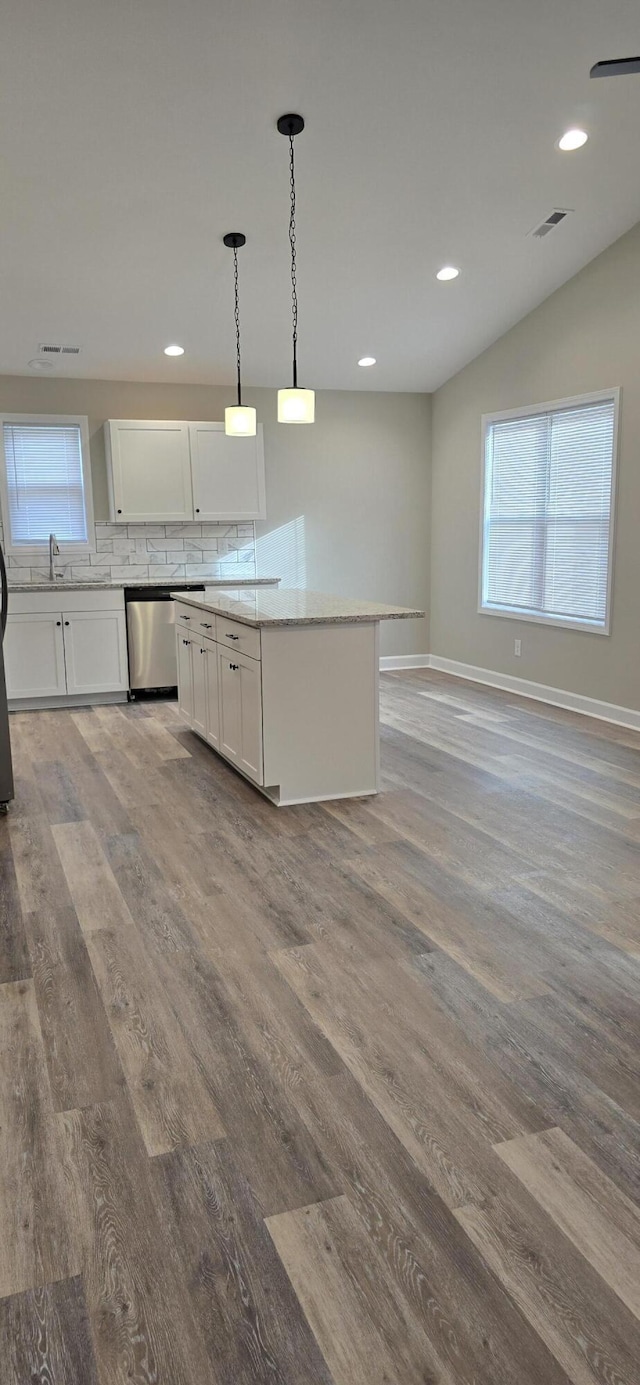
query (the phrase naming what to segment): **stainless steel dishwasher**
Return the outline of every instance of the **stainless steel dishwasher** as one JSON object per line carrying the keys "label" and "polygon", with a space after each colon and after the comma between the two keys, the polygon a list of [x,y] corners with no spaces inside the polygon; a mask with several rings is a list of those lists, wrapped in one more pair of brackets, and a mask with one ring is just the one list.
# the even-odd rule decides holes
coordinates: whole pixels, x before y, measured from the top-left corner
{"label": "stainless steel dishwasher", "polygon": [[177,660],[175,638],[175,607],[170,595],[170,591],[204,592],[204,584],[185,584],[178,580],[169,586],[125,588],[130,692],[133,698],[143,692],[175,693],[177,689]]}

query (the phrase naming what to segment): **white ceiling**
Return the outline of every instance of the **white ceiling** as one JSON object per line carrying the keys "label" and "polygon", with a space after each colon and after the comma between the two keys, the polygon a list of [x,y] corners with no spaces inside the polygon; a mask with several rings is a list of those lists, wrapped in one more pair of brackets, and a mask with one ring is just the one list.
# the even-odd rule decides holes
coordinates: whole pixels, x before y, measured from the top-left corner
{"label": "white ceiling", "polygon": [[[82,355],[55,366],[60,375],[157,381],[226,383],[233,381],[232,258],[220,238],[236,228],[248,235],[241,262],[244,373],[247,384],[289,384],[288,150],[274,123],[285,110],[300,110],[308,126],[297,142],[301,383],[323,388],[432,390],[640,218],[640,76],[590,82],[592,62],[640,51],[639,0],[236,0],[12,0],[4,10],[0,54],[0,373],[29,373],[27,362],[47,338],[82,344]],[[575,123],[589,129],[590,143],[574,154],[559,154],[553,141]],[[526,234],[556,206],[576,211],[543,242]],[[438,284],[434,272],[447,261],[462,266],[457,282]],[[169,361],[161,351],[172,340],[185,345],[185,357]],[[357,367],[357,357],[372,353],[379,364],[367,372]]]}

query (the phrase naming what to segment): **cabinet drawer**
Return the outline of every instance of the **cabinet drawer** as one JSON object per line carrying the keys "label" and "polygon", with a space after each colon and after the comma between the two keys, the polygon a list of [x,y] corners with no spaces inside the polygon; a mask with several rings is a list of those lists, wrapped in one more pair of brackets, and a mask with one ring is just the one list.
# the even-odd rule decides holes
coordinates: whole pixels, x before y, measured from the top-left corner
{"label": "cabinet drawer", "polygon": [[196,609],[176,602],[175,605],[175,616],[176,624],[186,630],[190,630],[197,627],[197,622],[199,614]]}
{"label": "cabinet drawer", "polygon": [[257,660],[261,659],[261,641],[259,628],[246,625],[220,616],[216,616],[216,638],[219,644],[230,650],[234,650]]}

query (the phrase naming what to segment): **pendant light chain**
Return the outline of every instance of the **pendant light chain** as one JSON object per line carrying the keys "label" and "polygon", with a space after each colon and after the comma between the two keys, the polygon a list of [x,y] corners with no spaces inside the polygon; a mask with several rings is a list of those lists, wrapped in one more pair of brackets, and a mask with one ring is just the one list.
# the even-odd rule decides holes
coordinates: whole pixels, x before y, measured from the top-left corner
{"label": "pendant light chain", "polygon": [[290,211],[289,234],[291,253],[292,311],[293,333],[293,387],[297,388],[297,336],[298,314],[297,281],[296,250],[296,198],[294,152],[294,138],[291,132],[289,136],[290,150]]}
{"label": "pendant light chain", "polygon": [[237,398],[238,406],[242,405],[241,392],[241,359],[240,336],[239,299],[238,266],[238,246],[234,245],[234,275],[235,309],[236,345],[237,367]]}

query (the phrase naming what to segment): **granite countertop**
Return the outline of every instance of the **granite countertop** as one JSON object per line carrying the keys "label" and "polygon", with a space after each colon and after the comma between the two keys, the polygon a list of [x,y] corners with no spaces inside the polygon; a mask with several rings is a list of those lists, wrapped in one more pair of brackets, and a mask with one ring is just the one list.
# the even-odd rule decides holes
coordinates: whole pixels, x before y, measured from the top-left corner
{"label": "granite countertop", "polygon": [[[66,591],[110,590],[131,587],[170,587],[175,591],[180,585],[180,579],[162,578],[134,580],[108,580],[98,579],[93,581],[67,580],[32,582],[9,582],[8,586],[9,592],[51,592],[57,590]],[[205,588],[219,587],[235,589],[258,586],[277,586],[281,578],[273,577],[247,578],[219,578],[203,577],[200,584]],[[198,584],[198,578],[184,579],[186,585]]]}
{"label": "granite countertop", "polygon": [[171,591],[175,599],[196,608],[231,618],[245,624],[258,627],[296,625],[375,622],[390,619],[422,618],[426,613],[422,610],[386,605],[304,590],[279,589],[274,591],[260,591],[251,596],[238,590],[219,595],[206,591],[204,597],[199,597],[194,593],[181,593],[177,590]]}

